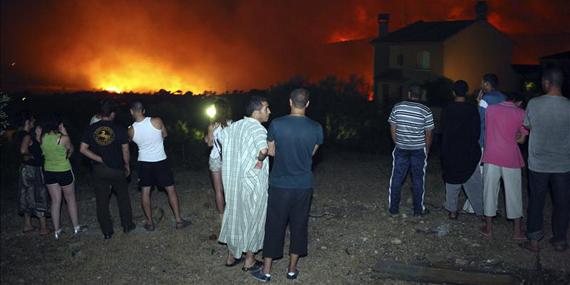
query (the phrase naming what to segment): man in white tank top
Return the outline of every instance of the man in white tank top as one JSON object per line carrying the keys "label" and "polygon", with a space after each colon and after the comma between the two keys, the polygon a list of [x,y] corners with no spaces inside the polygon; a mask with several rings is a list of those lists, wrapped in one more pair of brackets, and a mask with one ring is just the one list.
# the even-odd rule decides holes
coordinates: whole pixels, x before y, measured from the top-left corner
{"label": "man in white tank top", "polygon": [[139,185],[142,190],[142,206],[146,216],[147,220],[144,228],[149,231],[153,231],[155,227],[152,217],[152,212],[150,196],[152,186],[162,187],[166,190],[170,204],[176,220],[176,228],[181,229],[191,224],[190,222],[181,218],[177,194],[175,189],[173,175],[167,161],[167,157],[164,148],[163,140],[167,135],[166,128],[160,118],[156,117],[145,117],[145,109],[141,102],[136,101],[131,104],[130,113],[135,121],[128,130],[129,138],[137,144],[138,148],[138,165]]}

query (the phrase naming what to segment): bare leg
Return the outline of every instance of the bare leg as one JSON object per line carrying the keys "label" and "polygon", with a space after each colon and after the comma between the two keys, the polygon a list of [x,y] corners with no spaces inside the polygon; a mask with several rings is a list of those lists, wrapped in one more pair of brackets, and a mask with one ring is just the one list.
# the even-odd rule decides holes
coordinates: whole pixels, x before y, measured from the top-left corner
{"label": "bare leg", "polygon": [[74,228],[78,226],[79,225],[78,220],[78,215],[77,204],[75,194],[74,183],[64,186],[62,186],[63,194],[66,201],[67,206],[69,215]]}
{"label": "bare leg", "polygon": [[297,265],[299,258],[299,256],[300,255],[291,253],[290,256],[290,260],[288,270],[288,272],[295,272],[297,269]]}
{"label": "bare leg", "polygon": [[177,223],[181,223],[182,219],[180,213],[178,199],[174,184],[171,186],[164,187],[168,196],[169,202]]}
{"label": "bare leg", "polygon": [[493,217],[489,216],[485,216],[485,225],[481,227],[481,233],[485,235],[486,236],[490,236],[492,233],[492,221]]}
{"label": "bare leg", "polygon": [[24,216],[24,226],[23,231],[26,232],[33,230],[34,228],[31,222],[31,216],[27,213],[25,213]]}
{"label": "bare leg", "polygon": [[225,206],[224,193],[224,192],[221,175],[221,171],[216,171],[218,172],[211,172],[212,179],[215,192],[216,207],[219,213],[223,215]]}
{"label": "bare leg", "polygon": [[151,203],[150,199],[151,187],[142,187],[142,207],[147,219],[147,224],[149,225],[153,225],[152,214]]}
{"label": "bare leg", "polygon": [[244,267],[248,268],[254,266],[256,261],[254,253],[250,251],[247,251],[246,254],[246,258],[244,263]]}
{"label": "bare leg", "polygon": [[270,274],[272,265],[272,261],[273,259],[269,257],[264,257],[263,272],[263,273],[268,274]]}
{"label": "bare leg", "polygon": [[46,218],[45,216],[41,216],[40,218],[39,216],[40,226],[40,235],[46,235],[50,232],[49,231],[47,227],[47,223]]}
{"label": "bare leg", "polygon": [[56,231],[60,229],[60,210],[61,206],[62,194],[61,188],[59,184],[50,184],[45,186],[47,187],[47,188],[51,198],[51,216],[54,227],[55,232]]}
{"label": "bare leg", "polygon": [[526,238],[522,231],[521,226],[521,218],[517,218],[519,219],[514,219],[514,226],[513,235],[513,239],[521,240],[522,239],[526,239]]}

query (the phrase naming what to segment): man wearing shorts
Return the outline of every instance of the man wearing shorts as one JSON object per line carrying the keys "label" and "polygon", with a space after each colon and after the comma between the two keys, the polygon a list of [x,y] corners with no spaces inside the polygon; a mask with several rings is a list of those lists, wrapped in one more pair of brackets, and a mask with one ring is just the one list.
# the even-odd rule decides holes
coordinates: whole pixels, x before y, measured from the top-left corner
{"label": "man wearing shorts", "polygon": [[162,187],[166,190],[171,208],[175,216],[177,230],[186,227],[192,223],[181,218],[178,199],[174,184],[173,175],[167,161],[167,157],[164,150],[163,140],[167,135],[167,131],[161,119],[157,117],[152,118],[145,116],[145,109],[141,102],[136,101],[131,105],[130,112],[135,121],[128,130],[129,138],[138,145],[139,185],[142,189],[142,206],[146,216],[147,220],[144,228],[149,231],[154,231],[155,227],[152,217],[152,211],[150,199],[150,194],[152,186]]}

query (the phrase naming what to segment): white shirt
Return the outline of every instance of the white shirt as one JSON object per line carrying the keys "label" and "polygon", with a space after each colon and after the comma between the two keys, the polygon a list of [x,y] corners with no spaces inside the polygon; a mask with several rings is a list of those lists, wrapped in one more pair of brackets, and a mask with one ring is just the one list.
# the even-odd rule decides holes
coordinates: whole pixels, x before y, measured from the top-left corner
{"label": "white shirt", "polygon": [[149,162],[155,162],[165,160],[167,157],[164,150],[162,131],[156,128],[152,125],[150,117],[145,117],[145,119],[139,122],[134,122],[132,125],[134,132],[133,140],[137,145],[139,150],[138,155],[138,161]]}

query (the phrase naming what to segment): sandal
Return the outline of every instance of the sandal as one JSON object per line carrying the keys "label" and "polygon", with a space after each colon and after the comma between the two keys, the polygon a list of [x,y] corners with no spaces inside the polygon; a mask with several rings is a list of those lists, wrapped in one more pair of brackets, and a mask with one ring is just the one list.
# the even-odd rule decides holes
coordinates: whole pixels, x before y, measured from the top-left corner
{"label": "sandal", "polygon": [[488,232],[486,231],[487,227],[486,225],[480,227],[480,231],[479,231],[483,236],[487,238],[491,238],[491,232]]}
{"label": "sandal", "polygon": [[148,231],[154,231],[155,229],[155,228],[154,224],[148,224],[148,223],[144,225],[144,229]]}
{"label": "sandal", "polygon": [[36,231],[36,228],[33,227],[28,229],[23,229],[22,232],[25,233],[30,233]]}
{"label": "sandal", "polygon": [[234,261],[231,263],[229,264],[227,263],[223,264],[227,267],[233,267],[241,263],[242,262],[242,258],[234,258]]}
{"label": "sandal", "polygon": [[186,227],[191,225],[192,224],[191,221],[182,219],[180,222],[176,222],[176,229],[182,229]]}
{"label": "sandal", "polygon": [[456,220],[458,217],[458,213],[456,212],[449,212],[448,217],[451,220]]}
{"label": "sandal", "polygon": [[242,267],[242,271],[247,272],[251,272],[260,271],[262,267],[263,263],[262,261],[256,260],[255,260],[254,264],[249,267],[245,267],[245,266]]}
{"label": "sandal", "polygon": [[530,241],[529,241],[519,244],[520,247],[527,250],[532,252],[534,253],[538,253],[540,251],[540,247],[536,246],[538,247],[533,246]]}

